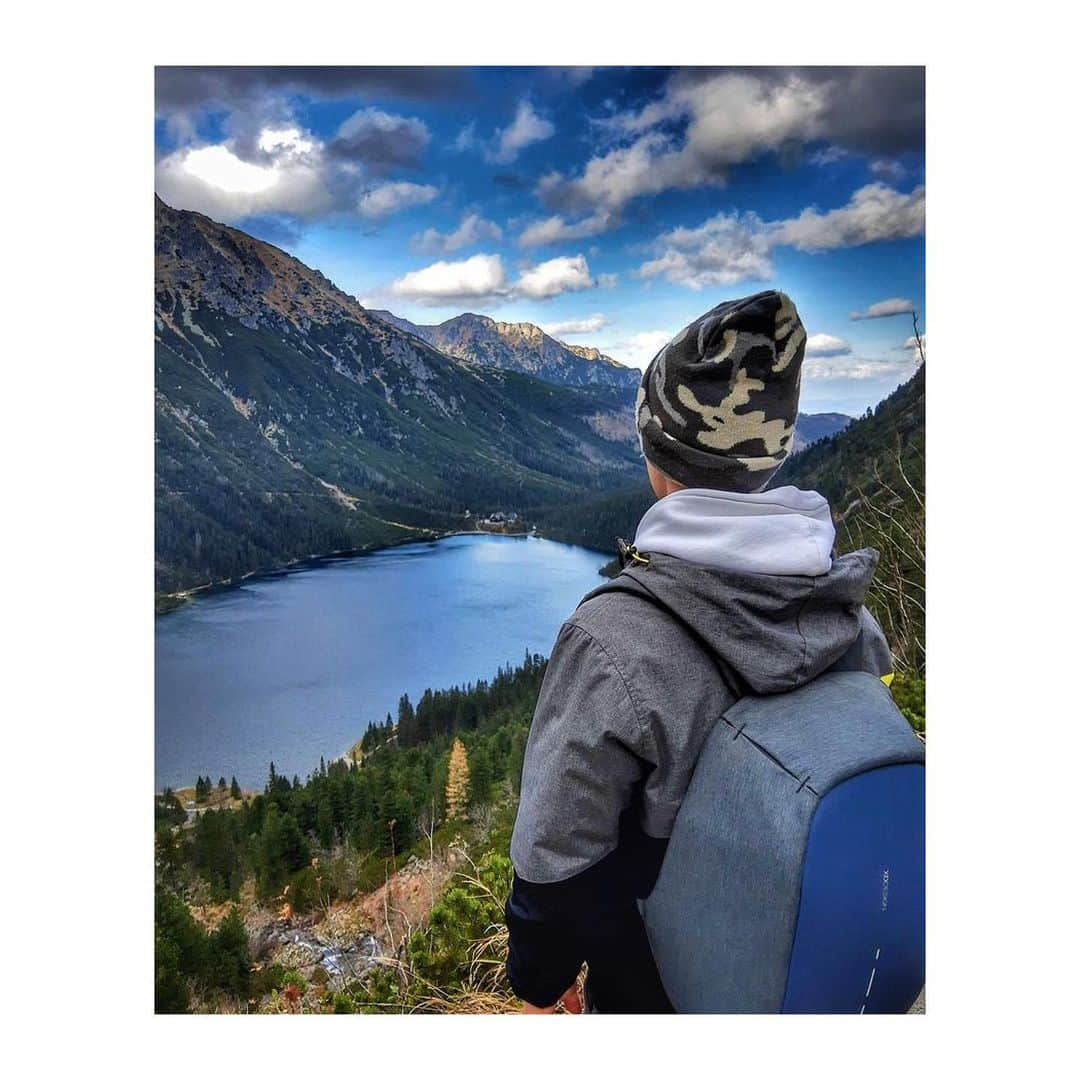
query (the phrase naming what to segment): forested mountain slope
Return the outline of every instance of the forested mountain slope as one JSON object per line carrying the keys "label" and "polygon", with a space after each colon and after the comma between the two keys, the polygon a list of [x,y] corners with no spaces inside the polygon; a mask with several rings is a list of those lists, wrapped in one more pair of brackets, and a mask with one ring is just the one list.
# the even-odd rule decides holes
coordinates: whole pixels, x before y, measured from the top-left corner
{"label": "forested mountain slope", "polygon": [[898,671],[906,675],[917,699],[911,706],[922,712],[922,678],[925,660],[925,365],[906,383],[840,433],[813,446],[785,463],[770,486],[789,484],[816,489],[829,499],[837,525],[837,544],[841,551],[864,547],[877,548],[881,556],[868,602],[889,638]]}
{"label": "forested mountain slope", "polygon": [[788,460],[771,482],[770,488],[790,484],[819,491],[828,498],[838,515],[843,516],[854,501],[876,489],[884,481],[893,484],[900,481],[901,465],[914,485],[922,487],[925,450],[925,369],[921,366],[912,377],[871,410],[839,432],[816,443]]}
{"label": "forested mountain slope", "polygon": [[371,314],[317,272],[272,246],[195,213],[174,210],[155,201],[156,589],[168,592],[264,570],[307,555],[374,547],[464,526],[466,511],[513,510],[526,515],[534,508],[625,483],[638,467],[621,391],[607,386],[563,387],[513,372],[461,363]]}

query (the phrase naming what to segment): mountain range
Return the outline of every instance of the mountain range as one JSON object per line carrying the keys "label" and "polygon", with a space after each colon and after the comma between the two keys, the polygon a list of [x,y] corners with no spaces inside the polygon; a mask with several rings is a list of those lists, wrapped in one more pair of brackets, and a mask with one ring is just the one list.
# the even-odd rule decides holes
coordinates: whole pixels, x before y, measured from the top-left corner
{"label": "mountain range", "polygon": [[800,412],[797,416],[796,427],[792,442],[791,455],[796,455],[818,441],[828,438],[843,430],[851,423],[853,418],[848,415],[834,412],[809,414]]}
{"label": "mountain range", "polygon": [[372,314],[420,338],[446,354],[464,361],[528,374],[561,385],[578,386],[603,385],[623,389],[633,396],[641,379],[641,371],[626,366],[593,348],[569,345],[551,337],[535,324],[499,322],[483,315],[464,313],[436,325],[418,325],[384,310],[372,310]]}
{"label": "mountain range", "polygon": [[[614,518],[607,508],[642,499],[642,478],[632,405],[641,374],[592,348],[561,343],[530,323],[504,323],[470,312],[433,326],[417,325],[386,311],[369,311],[317,271],[270,244],[196,213],[176,210],[155,199],[155,433],[156,591],[166,595],[263,571],[309,556],[370,549],[459,530],[497,511],[512,512],[551,537],[570,539]],[[840,430],[851,419],[839,414],[798,415],[795,449]]]}
{"label": "mountain range", "polygon": [[320,274],[279,249],[196,213],[175,210],[155,201],[156,589],[165,593],[234,578],[311,555],[366,549],[461,528],[472,515],[508,508],[541,521],[544,509],[630,482],[641,468],[625,389],[608,385],[568,386],[455,359],[371,313]]}

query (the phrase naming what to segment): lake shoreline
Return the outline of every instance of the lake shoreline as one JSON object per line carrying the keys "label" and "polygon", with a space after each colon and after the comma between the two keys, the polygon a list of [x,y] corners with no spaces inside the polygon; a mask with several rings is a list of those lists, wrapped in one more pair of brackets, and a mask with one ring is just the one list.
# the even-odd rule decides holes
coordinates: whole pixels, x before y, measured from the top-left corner
{"label": "lake shoreline", "polygon": [[[177,610],[200,595],[233,589],[253,580],[265,579],[317,565],[325,561],[355,558],[378,553],[414,543],[435,542],[457,536],[477,536],[534,537],[540,539],[550,539],[536,529],[514,532],[491,529],[461,529],[441,531],[415,527],[418,534],[375,546],[347,549],[326,553],[316,553],[300,557],[270,568],[250,571],[236,577],[217,580],[174,592],[154,594],[155,616],[164,615]],[[582,545],[571,545],[602,554],[608,553]]]}
{"label": "lake shoreline", "polygon": [[605,555],[576,545],[503,533],[458,530],[458,535],[373,553],[371,558],[316,559],[296,572],[280,572],[212,593],[207,590],[155,625],[155,786],[183,787],[201,774],[235,776],[245,789],[262,790],[271,760],[282,775],[304,775],[324,759],[346,758],[369,727],[398,711],[403,694],[418,704],[428,689],[435,694],[493,678],[524,655],[547,655],[566,616],[595,585]]}

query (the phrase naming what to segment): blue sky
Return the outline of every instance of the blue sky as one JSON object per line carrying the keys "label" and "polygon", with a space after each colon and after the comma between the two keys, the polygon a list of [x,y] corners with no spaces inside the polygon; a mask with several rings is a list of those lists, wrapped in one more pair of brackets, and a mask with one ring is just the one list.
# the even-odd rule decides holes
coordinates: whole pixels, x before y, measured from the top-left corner
{"label": "blue sky", "polygon": [[155,187],[166,202],[238,226],[294,254],[364,302],[425,324],[474,310],[501,320],[533,322],[568,342],[590,345],[639,368],[682,326],[721,300],[775,287],[793,296],[809,333],[802,402],[804,410],[857,413],[878,401],[915,370],[910,310],[917,309],[924,335],[924,96],[922,68],[587,69],[583,68],[160,68],[157,74]]}

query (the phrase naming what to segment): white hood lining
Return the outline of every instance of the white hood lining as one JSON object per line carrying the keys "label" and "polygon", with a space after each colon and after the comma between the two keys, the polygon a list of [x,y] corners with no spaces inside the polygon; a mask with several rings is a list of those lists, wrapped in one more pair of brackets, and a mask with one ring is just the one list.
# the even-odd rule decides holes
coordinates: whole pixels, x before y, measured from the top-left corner
{"label": "white hood lining", "polygon": [[788,486],[762,492],[745,494],[694,488],[681,489],[653,503],[640,520],[634,542],[641,553],[657,552],[725,570],[747,573],[818,576],[827,573],[831,566],[835,532],[828,503],[819,493]]}

